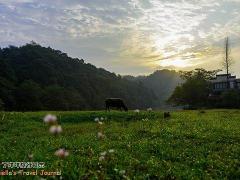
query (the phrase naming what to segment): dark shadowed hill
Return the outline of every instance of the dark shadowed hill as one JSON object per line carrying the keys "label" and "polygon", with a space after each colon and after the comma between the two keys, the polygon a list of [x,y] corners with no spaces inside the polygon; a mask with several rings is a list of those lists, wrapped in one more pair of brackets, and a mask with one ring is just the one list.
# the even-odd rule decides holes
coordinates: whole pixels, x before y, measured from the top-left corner
{"label": "dark shadowed hill", "polygon": [[140,82],[136,81],[130,81],[115,74],[107,71],[101,68],[97,68],[90,64],[86,63],[81,59],[67,57],[67,54],[49,47],[47,48],[41,46],[35,43],[31,43],[21,47],[17,47],[11,46],[0,50],[0,108],[7,110],[19,110],[23,111],[32,110],[70,110],[93,109],[104,109],[104,99],[110,97],[116,97],[123,98],[129,108],[146,108],[152,106],[156,97],[153,91]]}
{"label": "dark shadowed hill", "polygon": [[136,77],[130,76],[126,76],[123,78],[136,82],[141,83],[142,85],[147,87],[151,89],[155,94],[157,98],[155,99],[153,108],[154,107],[162,107],[166,105],[165,102],[169,97],[170,96],[177,85],[182,82],[182,79],[180,78],[179,73],[173,70],[169,70],[163,69],[165,70],[158,70],[148,76],[140,76]]}

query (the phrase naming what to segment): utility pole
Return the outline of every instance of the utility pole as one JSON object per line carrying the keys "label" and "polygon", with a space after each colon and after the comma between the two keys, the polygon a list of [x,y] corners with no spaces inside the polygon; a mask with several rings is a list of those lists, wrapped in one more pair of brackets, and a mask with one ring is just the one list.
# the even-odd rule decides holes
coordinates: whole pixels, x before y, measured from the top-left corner
{"label": "utility pole", "polygon": [[227,75],[227,88],[229,89],[230,86],[229,81],[229,72],[232,61],[231,60],[229,57],[230,51],[229,44],[229,40],[228,36],[225,40],[225,58],[223,64],[224,67],[226,71]]}
{"label": "utility pole", "polygon": [[225,41],[226,41],[225,44],[226,42],[225,46],[226,50],[225,48],[226,53],[225,51],[226,54],[225,57],[226,55],[225,60],[226,65],[227,79],[227,88],[229,88],[229,64],[228,59],[229,53],[229,49],[228,45],[229,47],[228,36]]}
{"label": "utility pole", "polygon": [[228,59],[229,53],[229,46],[228,48],[229,45],[228,36],[225,41],[225,56],[226,70],[228,75],[229,73],[229,65],[228,61],[229,57]]}

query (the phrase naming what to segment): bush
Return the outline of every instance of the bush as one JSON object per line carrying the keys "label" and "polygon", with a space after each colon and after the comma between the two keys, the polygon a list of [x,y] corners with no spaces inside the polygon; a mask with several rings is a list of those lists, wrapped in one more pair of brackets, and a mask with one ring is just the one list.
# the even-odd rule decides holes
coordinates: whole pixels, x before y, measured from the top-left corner
{"label": "bush", "polygon": [[225,108],[239,108],[240,106],[240,92],[237,90],[230,90],[228,91],[227,91],[223,93],[222,92],[221,99],[221,106]]}

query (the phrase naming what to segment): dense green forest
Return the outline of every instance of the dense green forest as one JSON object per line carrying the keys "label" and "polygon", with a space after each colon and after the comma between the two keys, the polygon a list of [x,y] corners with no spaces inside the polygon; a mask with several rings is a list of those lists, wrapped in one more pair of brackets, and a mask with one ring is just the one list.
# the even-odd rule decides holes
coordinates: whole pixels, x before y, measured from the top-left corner
{"label": "dense green forest", "polygon": [[[140,77],[133,81],[105,70],[101,68],[97,68],[89,63],[85,63],[83,59],[74,58],[70,58],[67,54],[49,47],[43,47],[35,43],[30,43],[20,47],[11,46],[0,49],[0,109],[8,110],[23,111],[46,110],[73,110],[100,109],[104,109],[104,100],[109,97],[117,97],[123,99],[129,108],[140,108],[155,107],[162,103],[164,98],[161,95],[161,91],[153,86],[150,87],[146,80],[138,80],[147,78]],[[164,95],[167,92],[162,91]],[[173,87],[169,92],[175,88]]]}

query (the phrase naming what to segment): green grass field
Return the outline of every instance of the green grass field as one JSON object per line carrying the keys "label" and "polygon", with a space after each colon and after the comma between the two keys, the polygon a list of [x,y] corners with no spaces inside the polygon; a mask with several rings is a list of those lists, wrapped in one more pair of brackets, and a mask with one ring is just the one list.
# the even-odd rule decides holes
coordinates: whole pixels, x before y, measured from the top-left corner
{"label": "green grass field", "polygon": [[[222,179],[240,179],[240,110],[209,110],[204,112],[196,111],[180,111],[172,112],[170,118],[163,119],[163,112],[142,112],[138,113],[132,112],[118,112],[114,111],[109,113],[102,111],[76,112],[49,112],[58,116],[57,117],[64,131],[58,136],[50,134],[48,125],[44,124],[42,119],[48,112],[18,113],[10,113],[0,112],[0,161],[30,161],[28,155],[33,153],[33,161],[46,162],[46,171],[61,170],[62,178],[73,179],[157,179],[161,178],[170,179],[209,179],[213,178]],[[62,146],[69,151],[69,156],[63,159],[58,158],[53,153]],[[94,120],[95,117],[105,117],[103,125],[98,125]],[[105,137],[102,141],[97,138],[97,134],[100,130],[101,127]],[[104,159],[99,161],[100,153],[107,151]],[[39,179],[40,175],[29,177]],[[115,151],[112,153],[108,152],[111,148]],[[46,176],[42,178],[51,178]]]}

